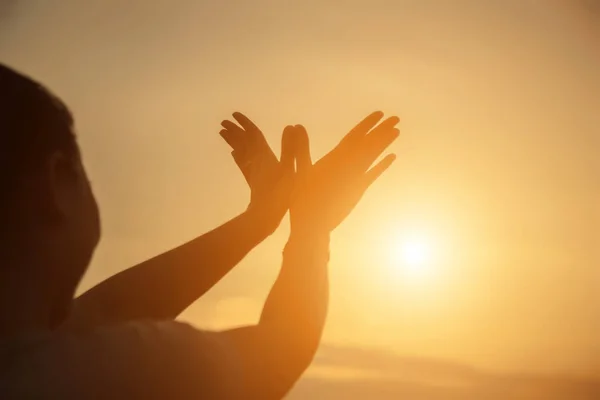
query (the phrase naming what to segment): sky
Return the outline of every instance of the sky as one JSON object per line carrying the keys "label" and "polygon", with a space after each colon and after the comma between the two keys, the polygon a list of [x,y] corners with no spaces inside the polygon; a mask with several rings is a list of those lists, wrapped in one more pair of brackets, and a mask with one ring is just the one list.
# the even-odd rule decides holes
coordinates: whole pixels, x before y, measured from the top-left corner
{"label": "sky", "polygon": [[[83,157],[102,211],[103,238],[80,291],[117,272],[206,232],[245,210],[250,194],[218,133],[220,121],[242,110],[260,126],[277,153],[283,126],[300,122],[308,128],[314,159],[326,154],[356,122],[375,109],[401,116],[401,138],[389,149],[399,156],[392,169],[373,187],[350,218],[334,233],[331,263],[331,307],[321,352],[351,355],[356,362],[384,354],[401,364],[414,359],[468,366],[494,374],[539,374],[600,377],[600,73],[600,9],[595,1],[356,0],[340,1],[226,1],[4,0],[0,3],[0,60],[38,78],[65,100],[74,111]],[[277,273],[288,229],[286,221],[278,232],[254,251],[229,276],[181,316],[198,327],[217,329],[256,322],[266,295]],[[415,236],[428,245],[431,255],[425,274],[409,274],[392,254]],[[310,379],[347,379],[342,365],[327,366],[319,357],[295,393],[312,389]],[[359,368],[349,381],[369,375]]]}

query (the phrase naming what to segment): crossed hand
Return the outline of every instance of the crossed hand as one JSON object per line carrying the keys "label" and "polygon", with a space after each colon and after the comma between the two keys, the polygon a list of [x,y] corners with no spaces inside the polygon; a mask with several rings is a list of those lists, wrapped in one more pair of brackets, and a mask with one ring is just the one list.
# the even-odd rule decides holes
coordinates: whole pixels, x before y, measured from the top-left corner
{"label": "crossed hand", "polygon": [[373,167],[371,165],[400,134],[396,126],[400,119],[394,115],[382,121],[383,112],[373,112],[352,129],[333,150],[313,164],[311,157],[307,132],[302,125],[288,126],[283,130],[280,160],[276,157],[259,128],[242,113],[233,113],[235,121],[223,120],[221,135],[233,149],[232,155],[251,189],[250,211],[258,213],[270,233],[277,228],[289,208],[292,230],[313,233],[317,230],[324,233],[332,232],[354,208],[370,185],[391,165],[395,158],[395,154],[389,154]]}

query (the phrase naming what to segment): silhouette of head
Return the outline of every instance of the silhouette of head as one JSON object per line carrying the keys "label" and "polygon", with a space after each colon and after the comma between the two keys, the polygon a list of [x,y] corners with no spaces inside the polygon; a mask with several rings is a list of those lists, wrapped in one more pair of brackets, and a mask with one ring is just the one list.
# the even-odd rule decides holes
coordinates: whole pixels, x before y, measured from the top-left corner
{"label": "silhouette of head", "polygon": [[52,313],[50,325],[59,323],[67,314],[76,288],[89,263],[100,236],[100,228],[98,208],[83,166],[73,127],[73,117],[65,105],[40,84],[8,67],[0,65],[0,290],[9,289],[9,285],[21,285],[25,282],[41,282],[34,288],[44,292],[44,299],[51,303]]}

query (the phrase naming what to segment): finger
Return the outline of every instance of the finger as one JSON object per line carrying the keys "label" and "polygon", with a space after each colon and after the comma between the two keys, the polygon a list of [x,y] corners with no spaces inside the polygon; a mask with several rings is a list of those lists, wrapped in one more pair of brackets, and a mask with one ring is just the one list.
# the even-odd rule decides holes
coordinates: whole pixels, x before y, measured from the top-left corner
{"label": "finger", "polygon": [[371,114],[364,119],[357,125],[343,138],[342,142],[352,142],[364,136],[380,121],[384,114],[380,111],[376,111]]}
{"label": "finger", "polygon": [[396,116],[392,116],[392,117],[387,118],[368,133],[367,137],[368,136],[370,136],[377,133],[377,132],[392,129],[400,122],[400,118]]}
{"label": "finger", "polygon": [[295,148],[294,143],[294,132],[295,128],[291,126],[286,126],[283,132],[282,137],[280,163],[286,172],[294,172],[294,152]]}
{"label": "finger", "polygon": [[226,129],[231,131],[232,133],[237,134],[245,134],[245,133],[244,129],[243,129],[235,123],[229,120],[224,120],[221,122],[221,126]]}
{"label": "finger", "polygon": [[224,129],[219,132],[222,138],[229,144],[236,154],[237,159],[245,158],[248,153],[248,145],[243,139],[243,138],[238,135],[234,135],[231,131]]}
{"label": "finger", "polygon": [[[250,134],[252,138],[255,145],[264,147],[268,147],[272,154],[272,152],[266,139],[264,135],[260,129],[247,117],[243,114],[235,111],[232,115],[240,125],[244,128],[246,132]],[[274,154],[273,153],[273,158],[276,158]]]}
{"label": "finger", "polygon": [[247,133],[243,129],[233,122],[228,120],[221,121],[221,125],[227,133],[226,132],[227,138],[222,134],[223,130],[220,132],[222,137],[228,142],[232,148],[237,149],[241,147],[246,145],[247,139]]}
{"label": "finger", "polygon": [[364,174],[364,183],[365,189],[367,188],[385,172],[389,168],[396,158],[396,154],[389,154],[382,160]]}
{"label": "finger", "polygon": [[296,169],[299,174],[306,174],[312,165],[310,150],[309,138],[306,129],[301,125],[297,125],[294,127],[295,143]]}
{"label": "finger", "polygon": [[243,114],[239,112],[234,112],[232,115],[241,126],[248,132],[255,133],[260,132],[260,129],[247,117]]}
{"label": "finger", "polygon": [[295,175],[290,173],[291,174],[283,174],[276,183],[274,188],[270,194],[272,204],[270,212],[271,211],[280,216],[283,217],[288,209],[291,201],[295,183]]}
{"label": "finger", "polygon": [[376,127],[365,139],[364,144],[358,151],[362,153],[361,155],[364,169],[368,168],[399,136],[400,132],[397,128],[378,130]]}
{"label": "finger", "polygon": [[234,135],[229,131],[225,129],[222,129],[219,133],[222,138],[234,149],[236,148],[236,140],[235,135]]}
{"label": "finger", "polygon": [[289,201],[291,196],[295,181],[295,175],[290,173],[288,174],[283,174],[278,180],[275,188],[275,192],[277,197],[283,196],[286,200],[286,209],[289,204]]}

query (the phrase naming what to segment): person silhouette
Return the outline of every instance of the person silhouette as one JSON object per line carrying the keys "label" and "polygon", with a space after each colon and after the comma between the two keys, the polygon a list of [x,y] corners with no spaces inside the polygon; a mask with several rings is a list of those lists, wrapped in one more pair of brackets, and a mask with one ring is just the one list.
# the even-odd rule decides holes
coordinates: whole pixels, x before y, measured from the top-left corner
{"label": "person silhouette", "polygon": [[[313,165],[307,132],[302,125],[287,126],[283,131],[281,156],[278,161],[261,132],[245,115],[234,113],[235,122],[224,120],[221,135],[231,145],[233,157],[251,188],[251,202],[246,210],[221,226],[185,244],[117,274],[75,298],[76,289],[100,239],[100,215],[76,139],[73,116],[63,102],[35,80],[0,63],[0,187],[2,191],[0,217],[0,393],[2,399],[126,399],[139,398],[274,399],[284,397],[311,362],[320,342],[327,311],[329,243],[330,233],[347,217],[368,187],[389,167],[395,157],[391,154],[369,170],[370,166],[399,135],[397,116],[382,121],[382,112],[372,113],[347,134],[337,147]],[[284,249],[281,270],[264,305],[260,320],[256,325],[221,331],[202,331],[173,319],[215,284],[251,250],[276,230],[289,209],[291,223],[290,236]]]}

